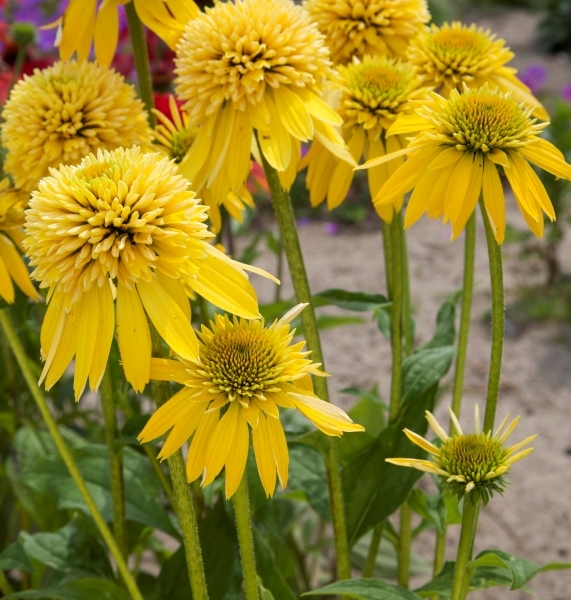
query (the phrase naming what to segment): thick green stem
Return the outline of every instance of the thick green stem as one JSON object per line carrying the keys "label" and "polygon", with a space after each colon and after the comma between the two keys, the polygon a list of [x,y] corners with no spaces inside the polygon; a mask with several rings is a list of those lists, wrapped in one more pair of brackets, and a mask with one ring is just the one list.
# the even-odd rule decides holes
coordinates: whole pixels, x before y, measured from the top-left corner
{"label": "thick green stem", "polygon": [[[297,230],[294,213],[289,194],[282,188],[277,172],[267,161],[261,151],[262,161],[269,187],[276,217],[280,231],[281,240],[286,256],[297,302],[309,304],[301,314],[304,333],[312,360],[323,365],[323,356],[315,312]],[[328,473],[331,506],[335,537],[338,579],[350,579],[351,574],[342,485],[336,442],[334,438],[329,438],[329,454],[326,462]],[[316,395],[324,401],[330,401],[326,378],[318,377],[314,381]]]}
{"label": "thick green stem", "polygon": [[392,257],[391,234],[391,225],[383,220],[382,221],[382,234],[384,255],[385,273],[387,296],[390,298],[392,286]]}
{"label": "thick green stem", "polygon": [[89,511],[100,533],[116,563],[120,574],[133,600],[142,600],[142,596],[132,575],[129,570],[121,551],[95,503],[66,443],[59,430],[56,421],[51,413],[44,396],[38,386],[29,364],[28,359],[14,329],[5,308],[4,310],[0,310],[0,324],[6,336],[26,382],[57,448]]}
{"label": "thick green stem", "polygon": [[113,385],[109,366],[107,366],[101,383],[100,390],[101,401],[104,419],[105,435],[109,458],[110,477],[113,513],[113,525],[115,538],[124,557],[128,556],[128,547],[125,510],[125,500],[122,457],[123,453],[122,446],[116,445],[117,427],[113,389]]}
{"label": "thick green stem", "polygon": [[479,200],[485,227],[489,259],[491,288],[491,299],[492,303],[491,316],[491,351],[487,393],[483,427],[484,433],[493,430],[499,393],[503,349],[505,322],[505,309],[503,275],[502,256],[501,247],[495,239],[483,201]]}
{"label": "thick green stem", "polygon": [[[441,532],[437,532],[435,549],[433,565],[433,576],[436,577],[441,571],[445,561],[446,541],[447,541],[446,528]],[[435,600],[438,600],[437,596]]]}
{"label": "thick green stem", "polygon": [[391,290],[391,338],[392,360],[389,423],[393,423],[398,416],[400,407],[401,389],[402,358],[403,354],[402,339],[403,289],[403,265],[401,232],[402,226],[402,219],[399,212],[394,217],[390,225],[391,241],[391,256],[392,260],[391,271],[392,286]]}
{"label": "thick green stem", "polygon": [[366,561],[362,573],[362,578],[370,578],[373,574],[377,556],[380,546],[382,538],[385,522],[383,521],[375,526],[372,536]]}
{"label": "thick green stem", "polygon": [[410,291],[410,287],[409,264],[406,237],[406,233],[402,225],[402,216],[398,215],[401,222],[400,232],[401,240],[402,264],[403,294],[403,312],[402,316],[403,326],[403,333],[405,344],[405,356],[411,356],[413,349],[414,339],[411,298]]}
{"label": "thick green stem", "polygon": [[474,496],[473,500],[469,500],[465,497],[463,513],[461,533],[458,548],[455,567],[451,600],[464,600],[467,594],[471,572],[467,565],[471,559],[476,532],[479,513],[480,501],[479,496]]}
{"label": "thick green stem", "polygon": [[240,485],[232,498],[237,530],[244,583],[245,594],[246,600],[258,600],[259,597],[254,547],[249,502],[247,476],[244,472]]}
{"label": "thick green stem", "polygon": [[468,342],[470,326],[474,279],[475,250],[476,236],[476,216],[474,211],[466,224],[465,233],[464,270],[463,281],[461,311],[460,323],[454,380],[453,388],[452,409],[456,416],[460,418],[464,379],[467,355]]}
{"label": "thick green stem", "polygon": [[144,27],[135,9],[135,2],[128,2],[125,6],[129,31],[131,39],[133,53],[138,80],[139,92],[141,98],[147,111],[149,124],[153,129],[156,124],[156,118],[152,111],[154,104],[153,88],[145,34]]}
{"label": "thick green stem", "polygon": [[[173,485],[174,497],[175,502],[173,507],[176,513],[181,528],[189,577],[194,600],[207,600],[208,596],[197,523],[191,491],[186,476],[185,466],[182,453],[180,449],[167,459],[171,480]],[[152,386],[153,397],[158,408],[167,402],[172,396],[169,383],[165,381],[152,381]],[[164,351],[161,338],[153,325],[149,323],[151,332],[153,356],[164,358]]]}
{"label": "thick green stem", "polygon": [[401,587],[408,588],[410,576],[410,557],[412,542],[412,510],[407,499],[400,509],[400,523],[399,540],[397,549],[398,569],[398,583]]}

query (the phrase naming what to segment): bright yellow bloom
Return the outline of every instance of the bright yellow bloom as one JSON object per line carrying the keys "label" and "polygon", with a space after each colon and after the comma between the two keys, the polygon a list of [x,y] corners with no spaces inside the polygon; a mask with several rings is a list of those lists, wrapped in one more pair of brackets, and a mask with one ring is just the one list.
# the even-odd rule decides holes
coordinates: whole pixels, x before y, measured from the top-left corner
{"label": "bright yellow bloom", "polygon": [[254,129],[257,133],[261,150],[270,165],[278,171],[283,186],[289,188],[295,177],[300,156],[301,143],[316,138],[349,162],[354,163],[334,125],[341,125],[341,118],[321,99],[323,83],[334,75],[323,36],[302,8],[289,0],[238,0],[219,3],[188,23],[177,49],[175,88],[177,96],[186,102],[183,108],[188,111],[191,125],[197,127],[198,134],[192,148],[180,165],[181,171],[197,189],[207,186],[215,203],[222,203],[230,190],[239,196],[249,174]]}
{"label": "bright yellow bloom", "polygon": [[241,267],[253,269],[232,261],[205,241],[211,235],[204,224],[206,209],[188,188],[189,184],[177,171],[176,165],[158,153],[143,153],[136,147],[126,150],[98,151],[97,156],[89,155],[77,166],[62,166],[41,181],[31,200],[26,216],[28,237],[24,243],[34,269],[32,276],[48,289],[48,308],[41,332],[41,348],[45,364],[41,379],[48,389],[59,379],[75,354],[74,389],[78,400],[89,378],[91,389],[97,389],[104,372],[116,323],[120,353],[126,377],[137,391],[142,391],[150,376],[151,341],[147,317],[173,350],[189,361],[198,358],[198,343],[190,322],[190,305],[183,289],[187,286],[221,308],[248,318],[259,317],[256,295]]}
{"label": "bright yellow bloom", "polygon": [[47,175],[50,167],[56,168],[61,164],[78,164],[84,156],[99,149],[113,150],[121,146],[151,145],[151,133],[142,102],[137,98],[134,87],[126,83],[121,75],[112,70],[94,63],[57,62],[44,70],[36,70],[32,76],[25,76],[13,89],[2,113],[3,119],[1,138],[2,144],[8,152],[4,168],[13,178],[17,187],[30,192],[35,189],[39,180]]}
{"label": "bright yellow bloom", "polygon": [[185,386],[154,413],[138,438],[142,442],[152,441],[172,429],[159,455],[160,460],[168,458],[192,436],[187,459],[187,477],[190,482],[203,475],[202,486],[210,484],[222,470],[226,467],[226,498],[231,497],[239,486],[245,469],[249,446],[248,423],[252,431],[253,446],[261,481],[267,496],[273,496],[277,475],[283,488],[287,485],[289,459],[287,445],[278,407],[298,409],[327,435],[341,435],[345,431],[363,431],[363,426],[354,423],[341,409],[314,396],[310,375],[325,376],[317,364],[306,358],[310,352],[304,351],[305,341],[291,344],[295,331],[290,330],[290,323],[306,305],[300,304],[266,328],[262,321],[247,321],[220,315],[199,333],[199,356],[197,360],[152,359],[151,378],[177,382]]}
{"label": "bright yellow bloom", "polygon": [[[80,61],[87,60],[93,43],[97,60],[102,65],[109,66],[113,59],[118,41],[119,27],[118,6],[126,3],[130,0],[70,0],[63,16],[50,26],[60,26],[56,43],[59,47],[61,60],[68,60],[76,53]],[[145,26],[162,38],[173,51],[187,22],[199,15],[199,10],[193,0],[133,0],[138,15]]]}
{"label": "bright yellow bloom", "polygon": [[446,23],[439,27],[433,24],[427,28],[416,38],[411,41],[407,54],[407,59],[414,64],[419,75],[423,76],[425,84],[432,86],[442,95],[447,98],[451,90],[455,89],[461,92],[465,83],[469,88],[476,89],[487,83],[493,88],[497,86],[502,92],[514,92],[515,99],[533,106],[535,116],[545,120],[549,119],[547,112],[532,94],[529,88],[516,77],[517,69],[505,65],[515,56],[505,45],[505,41],[474,24],[467,26],[459,22],[454,22],[450,25]]}
{"label": "bright yellow bloom", "polygon": [[[411,101],[425,98],[429,89],[422,87],[422,80],[415,73],[411,65],[392,58],[378,56],[366,58],[361,62],[355,58],[353,63],[339,69],[342,81],[341,95],[337,111],[343,119],[343,136],[354,158],[358,163],[362,156],[367,160],[400,150],[408,145],[405,136],[397,135],[386,138],[385,133],[399,116],[413,112],[414,105]],[[328,208],[333,209],[340,205],[345,198],[353,180],[353,171],[351,165],[339,159],[318,142],[314,142],[301,164],[309,164],[306,182],[310,192],[311,205],[316,206],[327,197]],[[388,164],[383,164],[368,170],[369,193],[375,197],[383,184],[399,166],[399,160]],[[394,210],[400,210],[405,197],[401,196],[391,204],[378,207],[379,213],[384,220],[391,222]]]}
{"label": "bright yellow bloom", "polygon": [[430,20],[430,16],[426,0],[305,0],[304,5],[313,20],[317,22],[320,30],[326,37],[334,63],[346,64],[355,56],[362,59],[365,55],[390,55],[404,57],[408,45]]}
{"label": "bright yellow bloom", "polygon": [[456,416],[449,407],[449,411],[456,433],[449,436],[431,413],[426,410],[426,417],[431,427],[442,443],[437,446],[408,429],[404,429],[405,434],[411,441],[432,455],[431,460],[426,460],[399,458],[390,458],[385,461],[396,465],[410,467],[445,477],[448,488],[460,497],[466,494],[479,494],[486,505],[494,490],[502,493],[508,483],[502,477],[509,472],[513,464],[529,455],[535,448],[529,448],[519,451],[534,440],[537,436],[533,435],[509,448],[503,446],[514,431],[520,418],[515,418],[510,424],[508,414],[492,436],[492,431],[482,432],[478,405],[475,410],[475,433],[464,434]]}
{"label": "bright yellow bloom", "polygon": [[[169,96],[169,105],[172,121],[163,113],[153,108],[158,121],[154,134],[156,145],[178,164],[179,164],[190,149],[197,135],[197,128],[190,126],[188,114],[184,111],[180,111],[173,96]],[[243,223],[243,214],[247,206],[254,207],[254,201],[249,191],[244,187],[237,196],[234,192],[229,192],[222,204],[230,215],[239,223]],[[202,197],[203,203],[209,207],[209,216],[212,232],[216,234],[221,230],[222,220],[219,205],[214,201],[208,188],[194,190]],[[197,179],[204,181],[204,177],[199,174]]]}
{"label": "bright yellow bloom", "polygon": [[481,194],[497,241],[503,243],[505,228],[505,201],[499,170],[505,174],[528,226],[540,238],[543,234],[543,211],[551,220],[555,220],[555,212],[543,185],[528,161],[558,177],[571,180],[571,165],[567,164],[563,155],[554,145],[538,136],[548,123],[536,123],[531,114],[533,109],[517,102],[512,94],[489,89],[487,84],[478,90],[467,89],[461,94],[453,89],[448,100],[432,92],[432,101],[412,116],[405,116],[396,121],[389,133],[404,134],[421,130],[412,140],[407,148],[381,158],[368,161],[362,168],[367,168],[408,154],[408,159],[387,181],[374,199],[375,206],[387,205],[414,188],[405,214],[405,227],[409,227],[426,212],[433,219],[441,217],[452,225],[452,240],[459,235],[473,211]]}
{"label": "bright yellow bloom", "polygon": [[0,182],[0,296],[6,303],[13,303],[15,298],[13,282],[28,296],[38,301],[40,297],[30,280],[28,269],[18,251],[22,247],[22,243],[25,236],[22,230],[25,218],[24,211],[29,195],[13,188],[8,178],[3,178]]}

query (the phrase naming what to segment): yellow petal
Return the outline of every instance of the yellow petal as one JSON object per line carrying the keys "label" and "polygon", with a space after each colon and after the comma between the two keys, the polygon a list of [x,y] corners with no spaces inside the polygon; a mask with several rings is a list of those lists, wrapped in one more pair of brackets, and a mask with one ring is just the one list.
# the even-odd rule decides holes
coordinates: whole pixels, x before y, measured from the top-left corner
{"label": "yellow petal", "polygon": [[279,479],[282,489],[286,487],[288,479],[289,459],[289,455],[284,431],[281,423],[278,418],[268,417],[266,421],[268,432]]}
{"label": "yellow petal", "polygon": [[[22,291],[29,297],[38,301],[41,297],[34,287],[30,279],[30,275],[26,266],[20,255],[10,240],[4,236],[0,234],[0,256],[4,258],[6,267],[10,276]],[[1,285],[0,287],[0,295],[1,293]]]}
{"label": "yellow petal", "polygon": [[190,398],[192,394],[188,388],[183,388],[175,394],[164,404],[153,413],[145,426],[137,438],[142,443],[151,441],[166,433],[170,429],[179,421],[180,415],[186,408],[190,408],[192,402]]}
{"label": "yellow petal", "polygon": [[177,415],[177,419],[162,448],[158,456],[160,460],[167,459],[179,449],[190,437],[197,427],[209,402],[193,402],[190,400],[188,390],[183,389],[180,393],[183,391],[187,391],[187,403],[186,407],[183,406]]}
{"label": "yellow petal", "polygon": [[484,160],[484,167],[482,187],[483,197],[484,202],[494,233],[496,240],[499,244],[503,243],[505,232],[505,222],[506,224],[504,193],[500,178],[495,165],[486,158]]}
{"label": "yellow petal", "polygon": [[97,326],[93,326],[99,322],[99,296],[97,286],[95,285],[90,289],[82,293],[82,296],[76,304],[78,315],[78,320],[77,324],[78,330],[77,334],[79,342],[77,346],[74,376],[74,389],[76,402],[79,399],[85,387],[93,358],[96,344],[97,344]]}
{"label": "yellow petal", "polygon": [[309,112],[305,104],[298,94],[293,91],[287,86],[281,86],[275,90],[268,90],[274,100],[276,108],[282,123],[291,135],[300,140],[305,142],[313,137],[314,129],[313,122]]}
{"label": "yellow petal", "polygon": [[174,381],[183,384],[188,378],[188,374],[184,364],[177,360],[158,358],[152,357],[150,365],[150,379],[166,381]]}
{"label": "yellow petal", "polygon": [[4,259],[0,251],[0,295],[6,302],[10,304],[14,302],[15,296],[14,289],[10,275]]}
{"label": "yellow petal", "polygon": [[276,483],[276,462],[271,442],[270,432],[267,425],[267,417],[261,414],[258,422],[258,426],[252,429],[253,444],[258,472],[267,497],[273,496]]}
{"label": "yellow petal", "polygon": [[191,482],[198,478],[203,473],[205,466],[205,458],[209,443],[216,428],[219,422],[219,411],[214,412],[203,415],[191,442],[188,452],[186,468],[187,480]]}
{"label": "yellow petal", "polygon": [[561,158],[560,153],[548,140],[539,139],[534,144],[530,144],[522,147],[517,150],[527,159],[534,164],[551,173],[558,177],[571,180],[571,165],[568,164]]}
{"label": "yellow petal", "polygon": [[234,451],[234,441],[239,424],[240,416],[240,406],[238,402],[233,402],[217,424],[209,442],[205,458],[203,486],[209,485],[216,477],[220,472],[224,466],[230,453]]}
{"label": "yellow petal", "polygon": [[117,287],[117,323],[118,345],[126,379],[132,385],[136,392],[142,392],[150,377],[150,371],[151,351],[152,347],[150,333],[145,313],[138,293],[136,289],[128,289],[119,281]]}
{"label": "yellow petal", "polygon": [[60,339],[50,367],[46,377],[46,382],[45,386],[48,391],[58,381],[68,368],[75,354],[77,345],[77,312],[76,308],[72,308],[65,321]]}
{"label": "yellow petal", "polygon": [[242,480],[247,461],[249,446],[249,431],[247,422],[240,413],[236,423],[235,437],[233,441],[231,453],[229,452],[225,465],[225,493],[227,500],[235,493]]}
{"label": "yellow petal", "polygon": [[96,326],[97,332],[96,345],[94,349],[93,357],[89,374],[89,382],[91,390],[97,390],[105,372],[115,328],[115,308],[110,285],[107,280],[101,287],[97,287],[97,302],[99,306],[99,320]]}
{"label": "yellow petal", "polygon": [[95,54],[98,62],[105,66],[109,66],[113,59],[118,41],[119,27],[118,7],[119,3],[118,0],[103,0],[100,6],[95,20],[94,33],[94,44]]}
{"label": "yellow petal", "polygon": [[332,404],[311,396],[291,393],[291,395],[294,400],[297,409],[313,422],[315,426],[322,430],[326,428],[329,430],[335,430],[339,435],[345,431],[365,431],[362,426],[353,422],[350,418],[343,410]]}

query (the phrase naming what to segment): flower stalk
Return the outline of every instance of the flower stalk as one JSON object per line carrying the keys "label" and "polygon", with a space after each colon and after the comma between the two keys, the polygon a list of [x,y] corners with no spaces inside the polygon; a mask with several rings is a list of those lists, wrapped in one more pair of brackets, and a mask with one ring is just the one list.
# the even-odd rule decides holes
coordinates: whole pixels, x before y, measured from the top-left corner
{"label": "flower stalk", "polygon": [[[189,577],[194,600],[208,600],[208,596],[197,523],[191,490],[186,477],[185,466],[182,451],[178,451],[168,458],[168,465],[174,493],[175,503],[174,507],[181,528]],[[165,381],[152,380],[152,392],[157,408],[160,407],[168,401],[171,395],[170,384]],[[164,358],[164,353],[162,339],[150,321],[149,324],[151,333],[153,356]]]}
{"label": "flower stalk", "polygon": [[156,124],[156,118],[153,112],[154,104],[153,88],[144,27],[136,11],[134,2],[128,2],[125,6],[128,24],[129,33],[131,38],[133,54],[138,81],[139,93],[147,111],[149,124],[153,129]]}
{"label": "flower stalk", "polygon": [[232,497],[232,502],[234,510],[237,530],[240,554],[244,581],[244,585],[246,600],[257,600],[259,598],[253,538],[248,491],[247,476],[245,472],[240,484],[236,492]]}
{"label": "flower stalk", "polygon": [[469,498],[465,497],[463,512],[461,532],[458,548],[455,567],[451,600],[465,600],[468,591],[471,574],[471,570],[469,566],[469,561],[471,560],[480,509],[480,496],[474,496]]}
{"label": "flower stalk", "polygon": [[112,377],[108,364],[101,383],[100,392],[104,421],[105,435],[108,452],[113,515],[113,528],[116,541],[124,557],[128,557],[128,544],[125,511],[125,496],[123,472],[123,448],[116,443],[117,433],[117,427]]}
{"label": "flower stalk", "polygon": [[17,362],[53,440],[92,517],[115,562],[132,600],[144,600],[131,573],[120,549],[97,506],[73,457],[71,452],[59,430],[56,422],[48,406],[45,398],[37,384],[36,379],[31,369],[23,347],[14,329],[6,310],[0,310],[0,324],[7,338]]}
{"label": "flower stalk", "polygon": [[[305,338],[313,360],[324,365],[323,356],[314,307],[297,230],[293,209],[289,195],[282,187],[277,172],[267,161],[264,154],[260,152],[280,232],[281,241],[287,260],[297,302],[309,304],[301,314]],[[341,477],[336,442],[333,438],[329,438],[329,451],[326,463],[327,468],[335,538],[338,579],[351,579],[351,573]],[[314,382],[315,394],[324,401],[330,401],[326,379],[318,376]]]}
{"label": "flower stalk", "polygon": [[483,431],[487,432],[493,429],[499,393],[505,326],[505,308],[501,246],[497,243],[483,202],[480,199],[480,205],[485,227],[489,259],[492,303],[491,318],[491,351],[487,393],[483,427]]}

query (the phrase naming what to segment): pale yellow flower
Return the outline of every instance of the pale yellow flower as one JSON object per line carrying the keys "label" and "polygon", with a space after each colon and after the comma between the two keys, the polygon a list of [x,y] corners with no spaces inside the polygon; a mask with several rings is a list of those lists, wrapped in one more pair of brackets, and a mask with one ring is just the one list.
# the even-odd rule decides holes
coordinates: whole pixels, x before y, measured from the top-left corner
{"label": "pale yellow flower", "polygon": [[426,0],[305,0],[304,5],[313,20],[317,22],[320,30],[326,37],[334,63],[346,64],[355,56],[362,59],[365,55],[389,55],[404,57],[409,43],[419,33],[430,18]]}
{"label": "pale yellow flower", "polygon": [[344,432],[364,430],[362,426],[354,423],[341,409],[314,396],[310,375],[326,376],[308,357],[309,352],[304,351],[305,342],[292,343],[294,333],[288,324],[308,305],[300,304],[267,327],[260,321],[249,321],[218,315],[200,334],[198,360],[153,359],[151,378],[175,381],[183,385],[182,389],[152,415],[139,437],[141,443],[153,440],[171,430],[159,455],[160,460],[168,458],[192,436],[187,459],[187,477],[190,482],[203,475],[202,485],[209,485],[225,466],[227,499],[233,495],[243,477],[249,448],[249,424],[260,478],[267,496],[273,496],[277,475],[283,487],[287,485],[289,456],[279,408],[296,408],[326,434],[338,436]]}
{"label": "pale yellow flower", "polygon": [[32,192],[41,178],[47,176],[50,167],[56,168],[61,164],[78,164],[86,155],[99,149],[113,150],[121,146],[141,145],[150,147],[151,132],[142,102],[137,98],[134,87],[126,83],[121,75],[112,70],[93,62],[57,62],[44,70],[35,70],[33,76],[26,76],[14,86],[2,113],[1,142],[8,152],[4,167],[5,171],[12,176],[17,187]]}

